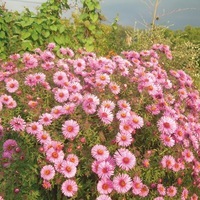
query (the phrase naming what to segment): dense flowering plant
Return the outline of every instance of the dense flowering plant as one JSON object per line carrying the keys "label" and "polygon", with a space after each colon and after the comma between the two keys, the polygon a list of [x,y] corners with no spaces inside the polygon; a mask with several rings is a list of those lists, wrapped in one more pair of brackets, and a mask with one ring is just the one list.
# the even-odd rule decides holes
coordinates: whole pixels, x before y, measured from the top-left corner
{"label": "dense flowering plant", "polygon": [[200,183],[200,161],[199,157],[200,125],[199,121],[200,101],[199,92],[195,89],[191,77],[181,70],[164,69],[164,62],[172,62],[172,56],[169,46],[158,44],[153,45],[150,50],[124,52],[111,58],[99,57],[93,53],[82,50],[75,52],[68,48],[59,48],[60,56],[55,56],[54,51],[59,51],[54,43],[50,43],[46,50],[36,49],[34,53],[15,54],[10,56],[7,61],[1,63],[0,80],[0,141],[2,146],[1,157],[1,199],[65,199],[94,199],[98,200],[133,199],[152,199],[156,200],[171,199],[198,199]]}

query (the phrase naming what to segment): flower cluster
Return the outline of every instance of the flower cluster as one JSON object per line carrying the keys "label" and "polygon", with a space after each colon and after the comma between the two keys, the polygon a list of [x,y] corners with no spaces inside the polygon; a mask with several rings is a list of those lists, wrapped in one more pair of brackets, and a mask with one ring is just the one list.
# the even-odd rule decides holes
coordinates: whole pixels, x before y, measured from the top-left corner
{"label": "flower cluster", "polygon": [[59,51],[60,59],[54,53],[55,44],[49,44],[47,50],[36,49],[34,53],[15,54],[10,56],[9,61],[2,64],[0,75],[0,111],[2,115],[0,126],[0,138],[3,143],[2,157],[4,161],[3,166],[7,171],[14,153],[19,150],[18,137],[22,137],[25,141],[28,137],[35,140],[42,158],[39,163],[42,187],[50,191],[55,184],[60,185],[60,190],[65,197],[79,198],[79,187],[86,179],[86,186],[91,187],[91,184],[87,183],[87,177],[95,176],[96,188],[89,191],[98,191],[90,195],[90,199],[95,198],[99,200],[110,200],[120,196],[125,196],[129,199],[146,198],[157,200],[161,200],[165,198],[172,198],[184,200],[190,198],[192,200],[197,199],[197,190],[200,186],[200,179],[199,175],[200,169],[199,149],[200,127],[199,119],[200,103],[200,96],[198,91],[194,89],[192,78],[182,70],[166,70],[162,68],[160,61],[164,55],[171,61],[172,55],[168,45],[156,44],[149,50],[144,50],[140,52],[132,51],[127,51],[111,58],[99,57],[95,54],[80,50],[76,55],[71,49],[62,47]]}

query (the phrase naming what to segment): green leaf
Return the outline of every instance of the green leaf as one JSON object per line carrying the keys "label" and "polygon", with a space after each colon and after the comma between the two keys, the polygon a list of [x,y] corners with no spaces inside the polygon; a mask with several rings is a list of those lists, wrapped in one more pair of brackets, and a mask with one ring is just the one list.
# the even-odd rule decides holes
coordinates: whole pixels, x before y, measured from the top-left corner
{"label": "green leaf", "polygon": [[23,39],[28,39],[26,38],[30,37],[31,33],[27,31],[26,32],[22,32],[21,37]]}
{"label": "green leaf", "polygon": [[98,14],[96,13],[90,13],[90,15],[89,15],[93,23],[97,22],[98,18]]}
{"label": "green leaf", "polygon": [[0,32],[0,38],[3,39],[4,39],[6,35],[5,36],[5,32],[1,31]]}
{"label": "green leaf", "polygon": [[32,48],[32,44],[30,40],[25,40],[22,42],[22,46],[23,50],[31,50]]}
{"label": "green leaf", "polygon": [[35,30],[31,35],[31,36],[34,41],[38,40],[38,34]]}
{"label": "green leaf", "polygon": [[59,28],[59,33],[63,33],[65,31],[66,27],[63,25],[62,24]]}
{"label": "green leaf", "polygon": [[58,29],[56,25],[52,25],[51,27],[50,25],[50,30],[55,31],[59,30]]}
{"label": "green leaf", "polygon": [[46,38],[48,38],[50,35],[50,33],[47,29],[46,31],[42,31],[42,35]]}

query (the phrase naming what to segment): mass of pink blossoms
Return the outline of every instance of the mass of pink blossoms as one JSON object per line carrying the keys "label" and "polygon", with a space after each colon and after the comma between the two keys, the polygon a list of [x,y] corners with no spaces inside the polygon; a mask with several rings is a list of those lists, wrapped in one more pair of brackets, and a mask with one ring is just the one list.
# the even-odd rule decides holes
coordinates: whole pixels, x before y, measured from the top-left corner
{"label": "mass of pink blossoms", "polygon": [[[160,63],[160,59],[164,56],[171,61],[172,56],[169,46],[160,44],[153,45],[151,49],[139,52],[133,51],[127,51],[111,58],[99,57],[94,53],[89,53],[82,50],[76,54],[69,48],[60,48],[60,58],[54,54],[55,44],[49,44],[47,50],[36,49],[34,53],[25,53],[21,56],[17,54],[11,55],[8,61],[1,64],[0,73],[0,138],[4,147],[1,155],[3,167],[7,170],[13,161],[13,156],[19,147],[14,135],[24,133],[35,139],[40,147],[40,152],[43,156],[43,165],[40,170],[40,175],[44,189],[50,190],[56,177],[60,177],[60,191],[67,197],[77,197],[79,190],[79,168],[81,164],[79,154],[80,148],[84,149],[84,145],[80,145],[74,150],[70,145],[78,141],[88,145],[91,166],[88,170],[96,179],[96,200],[107,200],[116,199],[116,195],[127,195],[127,199],[147,198],[157,200],[168,198],[185,200],[186,199],[197,200],[199,195],[195,193],[200,187],[200,151],[199,147],[200,137],[200,125],[199,121],[200,103],[199,92],[194,88],[192,78],[182,70],[165,70]],[[98,131],[94,132],[92,137],[97,138],[101,136],[100,131],[108,130],[98,142],[88,139],[85,131],[88,120],[92,128],[98,127]],[[145,135],[148,129],[158,148],[145,149],[149,142]],[[192,179],[192,186],[187,183],[186,175]],[[165,180],[168,174],[174,177],[169,181]],[[147,176],[150,171],[150,182]],[[139,152],[143,148],[146,152]],[[6,112],[12,113],[9,117]],[[137,142],[142,137],[143,141]],[[30,111],[30,116],[26,117]]]}

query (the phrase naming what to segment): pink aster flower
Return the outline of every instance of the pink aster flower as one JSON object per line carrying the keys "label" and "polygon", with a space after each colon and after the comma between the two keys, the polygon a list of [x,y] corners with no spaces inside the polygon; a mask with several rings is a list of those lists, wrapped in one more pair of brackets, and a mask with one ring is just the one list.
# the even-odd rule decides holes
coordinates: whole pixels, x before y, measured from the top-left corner
{"label": "pink aster flower", "polygon": [[0,200],[4,200],[5,199],[1,196],[0,195]]}
{"label": "pink aster flower", "polygon": [[152,200],[164,200],[164,198],[162,197],[157,197]]}
{"label": "pink aster flower", "polygon": [[67,74],[63,71],[58,71],[54,73],[53,77],[53,81],[56,85],[61,86],[63,86],[64,83],[67,79],[68,81]]}
{"label": "pink aster flower", "polygon": [[95,172],[93,173],[97,174],[99,165],[101,162],[102,161],[98,161],[96,160],[94,161],[93,161],[91,166],[92,172]]}
{"label": "pink aster flower", "polygon": [[22,60],[22,61],[25,65],[26,68],[31,69],[29,68],[34,68],[38,66],[38,61],[34,56],[29,53],[24,53]]}
{"label": "pink aster flower", "polygon": [[160,138],[164,145],[169,147],[173,147],[175,144],[175,140],[169,135],[162,133],[160,136]]}
{"label": "pink aster flower", "polygon": [[101,145],[96,144],[98,145],[93,146],[91,150],[92,157],[96,159],[98,161],[102,161],[106,160],[109,156],[109,152],[105,146]]}
{"label": "pink aster flower", "polygon": [[24,131],[26,126],[26,122],[19,116],[20,117],[14,117],[10,122],[10,123],[12,130],[17,131],[17,132],[20,131]]}
{"label": "pink aster flower", "polygon": [[98,200],[113,200],[107,195],[102,194],[102,195],[99,196],[95,199]]}
{"label": "pink aster flower", "polygon": [[120,93],[120,87],[117,83],[113,82],[110,82],[109,87],[112,93],[116,95]]}
{"label": "pink aster flower", "polygon": [[25,79],[24,84],[28,86],[32,87],[37,85],[37,81],[35,75],[31,74],[30,74],[26,76]]}
{"label": "pink aster flower", "polygon": [[43,126],[37,122],[34,122],[27,124],[26,129],[27,133],[32,134],[30,135],[35,135],[43,130]]}
{"label": "pink aster flower", "polygon": [[62,126],[62,132],[65,138],[69,139],[73,139],[78,135],[79,131],[79,126],[77,122],[73,120],[67,120],[67,122],[66,120]]}
{"label": "pink aster flower", "polygon": [[165,196],[166,194],[166,188],[161,184],[157,184],[157,190],[160,195]]}
{"label": "pink aster flower", "polygon": [[105,108],[101,107],[100,108],[98,111],[98,115],[101,120],[104,124],[111,124],[113,120],[113,114],[110,110],[110,109]]}
{"label": "pink aster flower", "polygon": [[120,110],[116,113],[116,117],[120,122],[127,121],[128,120],[130,116],[130,112],[127,112],[127,110],[123,109],[121,110]]}
{"label": "pink aster flower", "polygon": [[141,179],[137,176],[136,175],[133,179],[132,186],[132,193],[135,195],[137,195],[141,193],[141,191],[143,184]]}
{"label": "pink aster flower", "polygon": [[2,104],[8,105],[9,103],[13,101],[13,99],[10,95],[4,94],[0,96],[0,100]]}
{"label": "pink aster flower", "polygon": [[162,116],[158,122],[157,121],[158,130],[162,133],[168,134],[169,135],[173,134],[176,130],[177,128],[177,124],[175,120],[173,118],[164,116],[163,117]]}
{"label": "pink aster flower", "polygon": [[15,100],[11,100],[6,106],[7,108],[12,109],[17,107],[17,102]]}
{"label": "pink aster flower", "polygon": [[62,163],[61,169],[61,173],[63,174],[65,178],[71,178],[75,176],[77,170],[75,165],[71,162],[67,161],[64,160]]}
{"label": "pink aster flower", "polygon": [[46,126],[50,125],[52,122],[53,116],[49,113],[45,113],[40,116],[39,117],[39,121],[38,122],[43,125]]}
{"label": "pink aster flower", "polygon": [[74,154],[68,154],[66,158],[66,160],[72,163],[76,166],[78,166],[79,162],[79,158]]}
{"label": "pink aster flower", "polygon": [[182,153],[182,155],[185,161],[188,162],[192,162],[194,160],[194,156],[192,152],[188,149],[185,149]]}
{"label": "pink aster flower", "polygon": [[69,180],[64,181],[62,184],[61,189],[63,194],[68,197],[72,197],[77,193],[78,189],[77,183],[73,180],[67,179]]}
{"label": "pink aster flower", "polygon": [[118,132],[116,136],[116,141],[119,146],[121,146],[126,147],[131,145],[133,140],[132,135],[131,133],[127,133],[123,132],[124,133]]}
{"label": "pink aster flower", "polygon": [[120,148],[122,149],[118,149],[114,154],[114,156],[117,166],[118,166],[124,170],[129,171],[131,169],[133,169],[136,164],[136,159],[135,155],[131,153],[128,149]]}
{"label": "pink aster flower", "polygon": [[146,197],[147,196],[149,192],[149,188],[144,184],[143,183],[140,191],[139,196],[144,197]]}
{"label": "pink aster flower", "polygon": [[75,73],[79,74],[80,73],[85,69],[86,65],[85,60],[81,59],[76,59],[73,64],[74,69]]}
{"label": "pink aster flower", "polygon": [[160,112],[160,110],[158,106],[154,104],[150,105],[147,105],[146,107],[147,111],[151,113],[153,115],[158,115]]}
{"label": "pink aster flower", "polygon": [[40,172],[41,177],[44,179],[49,181],[50,180],[54,178],[55,174],[55,170],[53,166],[51,165],[47,165],[43,166],[43,167]]}
{"label": "pink aster flower", "polygon": [[166,155],[162,158],[161,163],[162,167],[165,168],[172,169],[175,163],[175,160],[173,156],[169,155]]}
{"label": "pink aster flower", "polygon": [[123,121],[125,122],[121,122],[119,126],[120,132],[125,133],[129,133],[129,134],[133,132],[134,129],[133,128],[129,122],[127,121]]}
{"label": "pink aster flower", "polygon": [[114,173],[114,169],[113,165],[112,165],[107,161],[101,161],[98,165],[97,173],[99,177],[103,179],[105,178],[107,179],[111,177]]}
{"label": "pink aster flower", "polygon": [[50,148],[46,151],[47,160],[49,160],[51,162],[55,163],[59,161],[64,159],[64,152],[62,151],[58,151],[56,150],[52,147]]}
{"label": "pink aster flower", "polygon": [[106,101],[102,101],[101,106],[102,107],[104,107],[110,110],[110,111],[114,110],[115,106],[115,103],[114,102],[109,100],[104,100]]}
{"label": "pink aster flower", "polygon": [[51,61],[55,59],[55,54],[54,56],[53,52],[46,50],[43,52],[42,51],[40,56],[42,60],[46,62]]}
{"label": "pink aster flower", "polygon": [[114,191],[115,189],[117,193],[121,193],[124,194],[130,190],[132,186],[132,181],[129,175],[127,174],[120,174],[116,176],[113,179],[113,185]]}
{"label": "pink aster flower", "polygon": [[58,119],[63,113],[64,115],[64,111],[62,106],[56,106],[51,109],[51,114],[53,117],[53,119]]}
{"label": "pink aster flower", "polygon": [[125,100],[119,100],[117,103],[120,109],[126,110],[130,111],[131,109],[130,103],[129,103]]}
{"label": "pink aster flower", "polygon": [[77,105],[76,104],[72,102],[67,102],[69,103],[65,103],[63,106],[63,114],[68,115],[74,113],[75,109]]}
{"label": "pink aster flower", "polygon": [[6,152],[8,152],[12,153],[16,150],[15,149],[18,145],[16,141],[16,140],[11,139],[7,139],[3,144],[3,150]]}
{"label": "pink aster flower", "polygon": [[36,136],[37,140],[41,143],[39,144],[43,144],[51,142],[51,138],[49,134],[45,131],[42,131],[36,134]]}
{"label": "pink aster flower", "polygon": [[177,191],[176,187],[172,186],[171,186],[167,188],[167,195],[170,197],[174,197],[176,195]]}
{"label": "pink aster flower", "polygon": [[188,197],[189,192],[188,189],[184,188],[183,189],[183,190],[181,194],[181,200],[186,200]]}
{"label": "pink aster flower", "polygon": [[59,89],[61,88],[57,89],[54,95],[56,101],[60,103],[62,103],[68,100],[69,94],[69,93],[67,89]]}
{"label": "pink aster flower", "polygon": [[133,129],[138,129],[142,127],[143,127],[144,123],[143,118],[133,113],[132,113],[129,119],[129,121]]}
{"label": "pink aster flower", "polygon": [[70,94],[69,101],[74,103],[76,105],[80,105],[82,103],[83,97],[79,92],[75,92],[75,93]]}
{"label": "pink aster flower", "polygon": [[44,83],[46,78],[46,75],[44,73],[38,72],[40,73],[35,73],[35,76],[34,74],[36,82],[39,83]]}
{"label": "pink aster flower", "polygon": [[70,92],[72,93],[81,92],[82,88],[82,86],[79,81],[80,80],[76,81],[71,81],[68,86],[69,93]]}
{"label": "pink aster flower", "polygon": [[11,93],[13,93],[17,91],[19,87],[19,84],[17,80],[11,79],[7,81],[6,84],[6,90]]}
{"label": "pink aster flower", "polygon": [[96,78],[95,81],[96,79],[96,84],[97,86],[100,85],[104,86],[108,84],[109,84],[110,80],[110,76],[108,74],[104,73],[100,74],[96,74]]}
{"label": "pink aster flower", "polygon": [[97,185],[97,191],[101,194],[110,194],[113,190],[113,185],[111,180],[107,179],[103,179],[99,180],[99,181]]}

